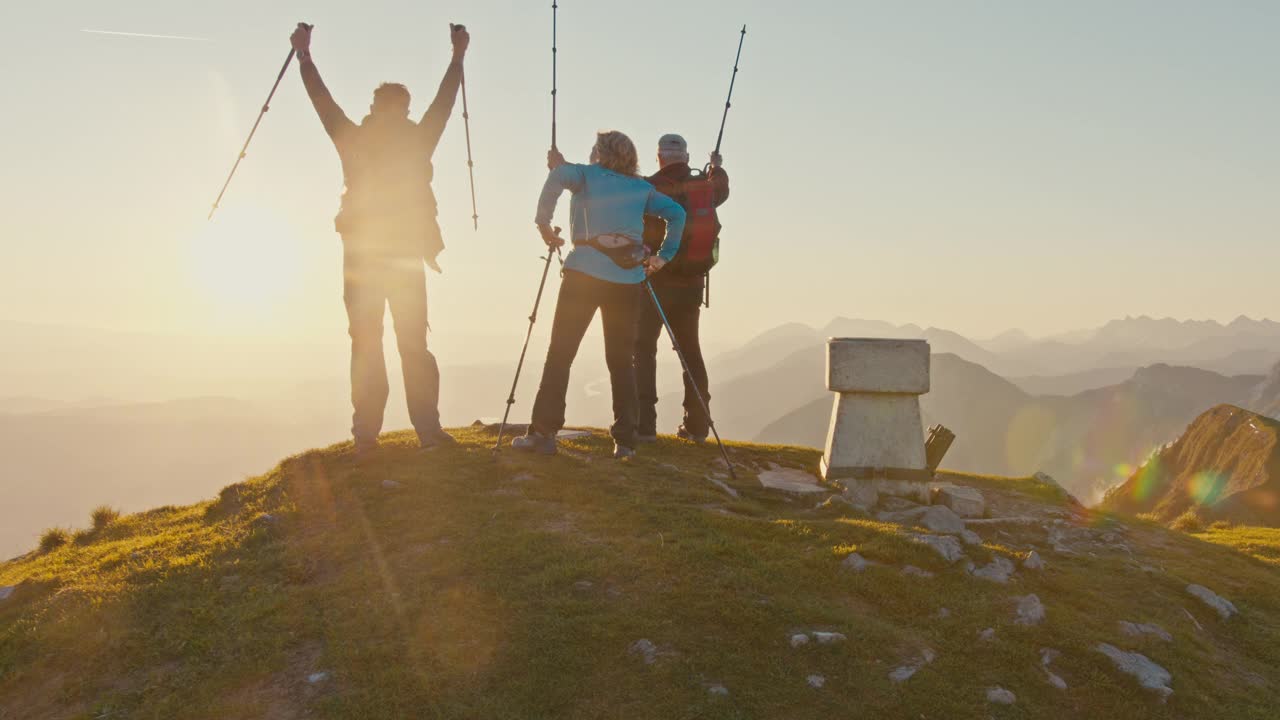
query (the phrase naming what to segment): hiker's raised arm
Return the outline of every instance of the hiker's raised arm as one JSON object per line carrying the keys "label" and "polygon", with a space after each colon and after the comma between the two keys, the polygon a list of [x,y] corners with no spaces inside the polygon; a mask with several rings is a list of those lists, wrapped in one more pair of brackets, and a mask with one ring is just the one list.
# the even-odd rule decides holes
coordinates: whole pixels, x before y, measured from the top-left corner
{"label": "hiker's raised arm", "polygon": [[422,118],[419,125],[429,144],[433,147],[439,142],[456,101],[463,74],[463,61],[469,42],[469,33],[463,25],[451,25],[452,59],[441,81],[438,92]]}
{"label": "hiker's raised arm", "polygon": [[651,190],[644,211],[646,215],[651,215],[660,218],[666,222],[666,232],[663,241],[656,254],[664,263],[672,260],[678,251],[683,233],[686,219],[686,213],[683,207],[669,197],[655,190]]}
{"label": "hiker's raised arm", "polygon": [[302,79],[309,97],[327,133],[335,142],[354,125],[338,105],[325,85],[311,55],[310,46],[312,27],[300,22],[290,38],[298,59]]}

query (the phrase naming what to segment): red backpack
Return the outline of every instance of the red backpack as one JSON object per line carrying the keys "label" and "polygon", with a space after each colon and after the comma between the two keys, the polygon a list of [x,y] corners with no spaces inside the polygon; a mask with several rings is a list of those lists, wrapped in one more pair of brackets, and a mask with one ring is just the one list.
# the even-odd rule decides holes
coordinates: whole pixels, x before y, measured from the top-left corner
{"label": "red backpack", "polygon": [[708,175],[693,169],[690,177],[681,183],[680,191],[674,199],[686,210],[686,222],[679,250],[669,266],[671,272],[682,275],[693,276],[705,274],[718,263],[720,225],[714,203],[714,185]]}

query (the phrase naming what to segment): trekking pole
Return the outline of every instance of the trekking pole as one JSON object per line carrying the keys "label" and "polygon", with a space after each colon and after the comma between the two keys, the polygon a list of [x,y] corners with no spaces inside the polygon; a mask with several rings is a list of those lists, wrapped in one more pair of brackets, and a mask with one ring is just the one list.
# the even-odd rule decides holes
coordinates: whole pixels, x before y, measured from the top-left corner
{"label": "trekking pole", "polygon": [[509,396],[506,402],[506,408],[493,451],[495,453],[500,451],[505,429],[512,406],[515,402],[515,393],[519,378],[526,356],[533,328],[536,321],[541,298],[544,290],[552,258],[552,250],[548,247],[540,282],[532,311],[529,317],[529,324],[524,343],[519,359]]}
{"label": "trekking pole", "polygon": [[733,85],[737,80],[737,61],[742,60],[742,42],[746,41],[746,26],[742,26],[742,36],[737,39],[737,55],[733,56],[733,73],[728,80],[728,97],[724,101],[724,114],[721,118],[721,131],[716,138],[716,154],[719,155],[719,147],[724,139],[724,123],[728,122],[728,109],[732,108],[733,104]]}
{"label": "trekking pole", "polygon": [[[282,67],[238,156],[211,209],[207,219],[211,219],[218,208],[223,197],[242,160],[246,157],[247,149],[264,115],[268,112],[270,103],[283,77],[295,56],[296,51],[291,48]],[[307,25],[309,31],[313,26]]]}
{"label": "trekking pole", "polygon": [[[463,106],[463,114],[468,161],[468,169],[470,181],[471,198],[473,207],[473,228],[478,231],[478,216],[476,205],[472,151],[469,124],[469,114],[464,70],[460,74],[460,83]],[[465,30],[465,26],[458,24],[451,24],[451,31]]]}
{"label": "trekking pole", "polygon": [[643,283],[666,330],[682,366],[684,372],[708,420],[709,428],[714,435],[720,451],[731,477],[736,480],[736,472],[713,421],[707,404],[695,381],[681,348],[676,340],[674,333],[666,315],[649,280],[645,279]]}
{"label": "trekking pole", "polygon": [[553,150],[557,149],[557,125],[556,121],[557,115],[557,57],[558,53],[557,44],[557,31],[558,3],[553,0],[553,44],[552,49],[553,63],[553,78],[551,94],[552,102],[551,127],[551,147]]}

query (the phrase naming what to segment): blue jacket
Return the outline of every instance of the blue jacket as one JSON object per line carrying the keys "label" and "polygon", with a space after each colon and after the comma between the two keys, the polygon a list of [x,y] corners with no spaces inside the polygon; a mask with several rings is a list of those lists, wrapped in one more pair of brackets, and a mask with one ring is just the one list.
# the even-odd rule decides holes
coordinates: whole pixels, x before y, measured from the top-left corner
{"label": "blue jacket", "polygon": [[608,234],[622,235],[642,243],[645,214],[654,215],[666,221],[666,235],[656,255],[669,262],[677,253],[685,222],[685,211],[679,204],[657,191],[645,179],[620,174],[597,165],[564,164],[550,172],[540,195],[536,218],[537,224],[550,224],[560,195],[566,189],[572,193],[570,205],[570,237],[575,246],[566,259],[565,269],[576,270],[606,281],[623,284],[639,284],[645,279],[644,267],[623,269],[602,252],[583,243],[592,238]]}

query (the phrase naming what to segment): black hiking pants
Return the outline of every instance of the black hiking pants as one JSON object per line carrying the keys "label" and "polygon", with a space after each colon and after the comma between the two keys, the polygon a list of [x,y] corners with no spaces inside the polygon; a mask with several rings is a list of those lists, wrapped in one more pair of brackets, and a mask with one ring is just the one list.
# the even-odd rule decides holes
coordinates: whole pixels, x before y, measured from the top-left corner
{"label": "black hiking pants", "polygon": [[439,388],[439,371],[436,359],[427,346],[428,321],[424,266],[422,258],[348,254],[344,261],[344,300],[348,316],[351,341],[351,378],[353,413],[352,433],[357,443],[374,443],[381,431],[389,389],[383,350],[383,319],[386,307],[390,306],[402,367],[409,417],[420,438],[428,437],[441,430],[438,408]]}
{"label": "black hiking pants", "polygon": [[[683,353],[693,377],[683,373],[684,387],[684,426],[693,435],[702,437],[709,433],[709,419],[695,393],[695,386],[709,405],[708,378],[699,340],[699,322],[703,291],[701,287],[655,286],[654,290],[671,326],[676,341]],[[638,326],[634,355],[637,378],[638,399],[640,404],[638,430],[641,435],[656,435],[658,396],[656,378],[656,358],[658,341],[664,330],[661,318],[646,292]]]}
{"label": "black hiking pants", "polygon": [[643,290],[640,285],[611,283],[577,271],[566,270],[560,287],[546,360],[532,414],[531,428],[540,434],[554,436],[565,424],[566,399],[571,365],[598,308],[602,317],[606,362],[610,376],[614,419],[610,434],[619,445],[635,448],[637,404],[635,374],[632,358],[635,339],[637,313]]}

